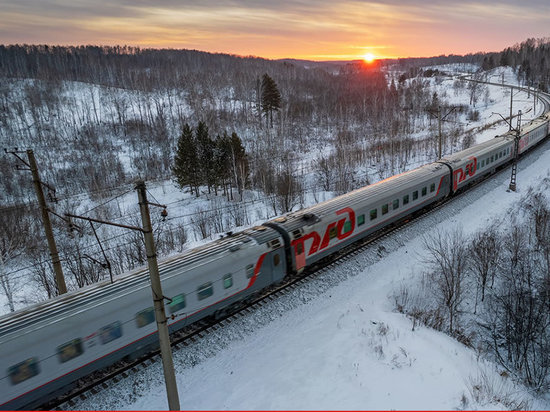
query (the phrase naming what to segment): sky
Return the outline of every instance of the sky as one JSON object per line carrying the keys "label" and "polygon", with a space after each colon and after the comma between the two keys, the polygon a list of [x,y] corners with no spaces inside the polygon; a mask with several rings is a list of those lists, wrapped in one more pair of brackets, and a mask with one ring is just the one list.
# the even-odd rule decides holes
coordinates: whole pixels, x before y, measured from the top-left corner
{"label": "sky", "polygon": [[0,0],[0,44],[111,45],[124,45],[159,48],[183,48],[248,56],[253,55],[272,59],[291,58],[314,60],[342,60],[357,59],[369,53],[379,58],[424,57],[446,54],[464,54],[482,51],[498,51],[530,38],[550,37],[550,0],[455,1],[443,0],[239,0]]}

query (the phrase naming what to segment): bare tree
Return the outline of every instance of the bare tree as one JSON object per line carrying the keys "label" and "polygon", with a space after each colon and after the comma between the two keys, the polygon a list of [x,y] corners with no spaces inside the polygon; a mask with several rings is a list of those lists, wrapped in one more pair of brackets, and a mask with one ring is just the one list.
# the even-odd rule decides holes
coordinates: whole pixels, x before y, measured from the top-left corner
{"label": "bare tree", "polygon": [[195,228],[196,233],[200,234],[200,239],[205,239],[212,234],[212,227],[211,216],[207,209],[197,208],[194,214],[191,218],[191,223]]}
{"label": "bare tree", "polygon": [[15,312],[14,299],[14,293],[19,287],[20,283],[17,278],[11,276],[6,272],[5,263],[16,258],[19,254],[16,250],[16,243],[10,239],[3,238],[0,244],[0,284],[5,295],[8,301],[8,305],[11,312]]}
{"label": "bare tree", "polygon": [[276,176],[275,187],[275,192],[272,198],[273,209],[276,214],[290,212],[295,206],[299,204],[300,195],[303,190],[301,182],[293,175],[291,171],[287,169],[282,171],[279,175]]}
{"label": "bare tree", "polygon": [[527,216],[526,220],[513,220],[511,229],[506,233],[502,242],[502,257],[500,261],[498,283],[488,296],[486,304],[486,312],[482,317],[486,326],[488,344],[499,363],[511,373],[522,378],[527,385],[539,389],[549,388],[550,364],[550,308],[548,302],[549,293],[548,274],[544,267],[538,264],[540,260],[540,247],[536,238],[537,222]]}
{"label": "bare tree", "polygon": [[40,286],[40,288],[46,292],[48,299],[59,295],[59,293],[56,286],[55,277],[53,273],[53,269],[46,259],[46,253],[42,254],[42,258],[33,269],[33,278],[36,283]]}
{"label": "bare tree", "polygon": [[[472,271],[476,277],[478,286],[477,290],[481,290],[481,301],[483,302],[485,298],[485,291],[489,277],[491,281],[491,287],[493,286],[496,272],[499,264],[500,252],[500,246],[499,233],[495,231],[491,225],[489,229],[476,233],[469,248],[470,256],[470,263]],[[477,308],[477,293],[476,295],[476,310]]]}
{"label": "bare tree", "polygon": [[449,333],[453,335],[458,325],[458,318],[465,295],[466,278],[468,273],[468,250],[464,236],[460,230],[449,233],[440,233],[430,238],[424,239],[424,245],[427,250],[429,255],[425,261],[431,266],[431,277],[436,297],[442,306],[446,308],[449,320]]}
{"label": "bare tree", "polygon": [[334,184],[335,176],[334,164],[332,164],[330,157],[324,157],[322,156],[315,160],[314,167],[317,181],[320,185],[324,191],[331,191]]}

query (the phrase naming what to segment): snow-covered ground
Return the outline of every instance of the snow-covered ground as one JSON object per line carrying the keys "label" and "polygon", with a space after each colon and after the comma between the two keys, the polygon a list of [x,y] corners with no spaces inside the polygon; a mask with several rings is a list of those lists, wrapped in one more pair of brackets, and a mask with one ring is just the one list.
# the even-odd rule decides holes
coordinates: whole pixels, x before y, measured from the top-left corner
{"label": "snow-covered ground", "polygon": [[[372,249],[330,271],[325,272],[297,290],[174,354],[181,404],[183,409],[504,409],[514,407],[514,402],[526,400],[532,408],[550,408],[550,403],[533,399],[520,387],[501,377],[494,365],[478,360],[477,354],[445,335],[417,325],[414,329],[411,320],[393,311],[392,296],[401,286],[422,275],[422,237],[431,230],[441,230],[460,226],[466,234],[485,226],[494,215],[505,216],[508,207],[549,171],[550,159],[550,142],[543,149],[522,160],[518,175],[519,193],[508,193],[509,172],[502,174],[437,212],[384,241],[384,249]],[[167,407],[161,367],[157,365],[136,374],[75,407],[79,409],[163,409]],[[157,203],[169,204],[169,224],[189,224],[189,218],[198,208],[217,209],[226,207],[218,200],[195,199],[168,182],[148,183],[149,192]],[[481,98],[476,108],[480,113],[480,121],[466,125],[465,129],[476,128],[476,141],[481,142],[508,131],[508,126],[503,122],[482,130],[483,125],[501,119],[492,112],[509,115],[510,90],[490,85],[488,98]],[[468,104],[468,90],[454,91],[451,87],[456,79],[445,79],[439,84],[432,78],[432,89],[451,104]],[[250,194],[248,216],[250,225],[261,223],[272,216],[257,194]],[[117,200],[124,217],[138,217],[135,193],[131,192]],[[514,114],[520,109],[525,113],[533,104],[533,99],[523,92],[514,92]],[[496,82],[517,83],[511,70],[498,68],[488,79]],[[538,103],[536,108],[523,118],[525,122],[543,109]],[[408,168],[413,168],[434,159],[416,159]],[[185,248],[192,247],[201,242],[191,236]],[[305,197],[305,206],[316,202],[312,193]],[[319,192],[316,199],[323,200],[334,194]],[[84,199],[81,212],[95,206]],[[8,310],[3,294],[0,299],[3,312]],[[498,393],[498,400],[491,400],[491,391]],[[30,292],[23,287],[19,293],[25,295]]]}
{"label": "snow-covered ground", "polygon": [[[499,368],[478,358],[477,353],[445,335],[422,326],[413,326],[411,319],[393,311],[392,293],[423,273],[423,238],[427,233],[460,227],[467,234],[486,226],[492,218],[506,216],[509,207],[550,172],[550,142],[546,142],[538,151],[521,160],[518,171],[518,193],[508,192],[509,169],[472,190],[443,208],[384,240],[382,249],[377,245],[339,266],[323,273],[302,287],[219,330],[197,343],[173,354],[182,409],[499,409],[517,408],[520,402],[532,409],[549,409],[550,401],[534,398],[522,387],[501,376]],[[75,409],[167,409],[161,365],[156,365],[136,374],[89,399],[76,405]]]}

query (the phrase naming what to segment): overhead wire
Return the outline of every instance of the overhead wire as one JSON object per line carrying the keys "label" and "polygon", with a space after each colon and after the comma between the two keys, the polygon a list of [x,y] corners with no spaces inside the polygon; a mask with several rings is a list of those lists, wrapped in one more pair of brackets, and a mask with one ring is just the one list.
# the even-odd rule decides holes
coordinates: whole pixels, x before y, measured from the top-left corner
{"label": "overhead wire", "polygon": [[[273,200],[279,196],[276,194],[272,194],[265,197],[243,201],[233,204],[229,204],[222,206],[206,209],[201,209],[200,212],[218,212],[233,208],[236,206],[255,204]],[[83,213],[88,213],[121,197],[124,196],[133,190],[132,188],[95,206]],[[43,264],[49,262],[49,260],[43,260],[30,265],[26,266],[7,273],[8,276]],[[196,215],[197,211],[167,218],[168,223],[175,220]],[[139,211],[114,218],[115,220],[126,219],[130,217],[139,215]],[[115,239],[128,235],[128,233],[122,233],[103,240],[107,243]],[[70,257],[71,250],[59,256],[61,261],[67,261]],[[307,192],[318,187],[316,184],[310,186],[302,187],[302,192]],[[166,205],[172,205],[190,200],[188,199],[182,199],[170,202]],[[116,189],[114,188],[105,188],[91,193],[98,193]],[[87,245],[77,250],[87,250],[97,245]],[[155,196],[147,189],[150,196],[158,203],[159,203]],[[183,227],[191,227],[193,223],[184,223]],[[122,244],[118,244],[117,247],[129,244],[134,242],[127,242]],[[356,176],[358,179],[367,176],[367,172],[366,174]],[[70,197],[80,196],[82,194],[75,194]],[[164,179],[151,180],[154,181],[164,181]],[[111,250],[116,247],[110,247],[105,250]],[[94,253],[99,254],[99,250]],[[89,195],[90,193],[85,193],[85,195]],[[72,252],[76,251],[74,248]]]}

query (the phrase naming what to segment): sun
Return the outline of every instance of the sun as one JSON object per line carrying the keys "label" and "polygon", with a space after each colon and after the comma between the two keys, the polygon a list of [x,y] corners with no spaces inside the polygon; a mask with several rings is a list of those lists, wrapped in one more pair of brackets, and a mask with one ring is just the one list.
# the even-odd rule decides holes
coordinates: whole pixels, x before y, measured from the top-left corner
{"label": "sun", "polygon": [[372,53],[367,53],[363,56],[363,60],[368,63],[372,63],[376,58]]}

